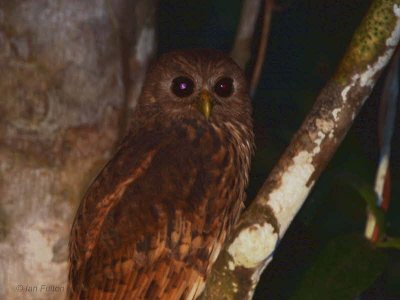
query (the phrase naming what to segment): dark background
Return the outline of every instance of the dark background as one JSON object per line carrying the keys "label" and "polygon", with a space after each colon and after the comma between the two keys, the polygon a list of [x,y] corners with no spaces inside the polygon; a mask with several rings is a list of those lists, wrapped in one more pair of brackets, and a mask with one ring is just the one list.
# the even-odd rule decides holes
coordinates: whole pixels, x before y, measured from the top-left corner
{"label": "dark background", "polygon": [[[274,13],[264,69],[253,103],[257,152],[253,160],[250,185],[248,191],[249,199],[253,199],[264,180],[308,112],[320,90],[333,73],[344,53],[354,31],[368,8],[370,1],[356,0],[308,0],[292,1],[279,3],[285,9]],[[383,83],[383,75],[373,93],[362,110],[350,132],[318,182],[275,253],[274,260],[263,274],[254,299],[289,299],[297,288],[299,281],[312,264],[323,247],[335,237],[349,233],[363,234],[366,217],[366,203],[346,180],[350,177],[373,187],[378,156],[377,120],[379,101]],[[158,38],[159,53],[181,48],[215,48],[229,53],[233,44],[242,2],[237,0],[216,0],[200,1],[162,0],[159,11]],[[360,299],[400,299],[400,250],[385,250],[389,258],[385,270],[363,294]],[[387,231],[391,236],[400,236],[400,152],[399,113],[397,115],[391,163],[392,171],[392,198],[388,214]]]}

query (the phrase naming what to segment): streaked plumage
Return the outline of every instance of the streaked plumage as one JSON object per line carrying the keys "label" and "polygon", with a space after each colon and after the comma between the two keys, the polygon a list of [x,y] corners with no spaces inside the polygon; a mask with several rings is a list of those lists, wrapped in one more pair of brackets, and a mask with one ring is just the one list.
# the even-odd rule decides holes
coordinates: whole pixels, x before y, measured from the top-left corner
{"label": "streaked plumage", "polygon": [[[244,76],[234,62],[219,52],[212,50],[185,50],[163,55],[148,73],[139,102],[133,117],[133,128],[123,141],[116,153],[90,186],[78,209],[71,232],[70,251],[69,299],[161,299],[165,300],[196,299],[202,292],[206,278],[232,226],[237,219],[244,201],[253,144],[251,109]],[[233,93],[229,93],[230,79],[233,79]]]}

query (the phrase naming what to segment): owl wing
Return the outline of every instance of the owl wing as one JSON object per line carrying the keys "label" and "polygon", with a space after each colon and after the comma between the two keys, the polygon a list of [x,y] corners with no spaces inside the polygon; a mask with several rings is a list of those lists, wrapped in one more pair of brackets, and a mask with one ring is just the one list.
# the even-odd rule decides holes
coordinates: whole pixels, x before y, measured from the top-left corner
{"label": "owl wing", "polygon": [[[190,131],[159,132],[145,131],[127,138],[117,153],[95,180],[89,189],[77,212],[71,234],[70,249],[70,299],[181,299],[194,299],[202,289],[210,260],[215,260],[225,233],[219,230],[215,236],[215,228],[223,228],[220,223],[224,220],[224,203],[214,206],[211,211],[207,201],[213,199],[218,202],[218,193],[210,183],[219,179],[225,170],[223,166],[213,161],[212,147],[201,142],[200,134],[194,130]],[[221,148],[216,157],[217,162],[226,162],[227,153],[221,146],[221,142],[214,142],[219,137],[213,136],[214,144]]]}

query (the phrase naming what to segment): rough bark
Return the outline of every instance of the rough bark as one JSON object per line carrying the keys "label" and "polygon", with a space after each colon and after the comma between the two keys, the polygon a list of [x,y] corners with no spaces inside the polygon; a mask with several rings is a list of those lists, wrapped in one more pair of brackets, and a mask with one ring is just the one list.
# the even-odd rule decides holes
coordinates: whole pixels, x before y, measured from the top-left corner
{"label": "rough bark", "polygon": [[154,12],[157,1],[97,0],[84,1],[76,0],[0,0],[0,244],[0,299],[63,299],[67,274],[67,244],[70,226],[75,209],[89,181],[111,154],[118,139],[125,129],[130,111],[134,106],[148,62],[154,50],[155,21]]}
{"label": "rough bark", "polygon": [[255,200],[243,215],[220,255],[208,281],[203,299],[251,299],[261,273],[272,259],[274,250],[309,193],[314,184],[345,136],[359,110],[371,92],[378,77],[392,55],[400,37],[400,0],[375,0],[353,37],[351,44],[335,75],[327,84],[318,97],[314,106],[259,192]]}

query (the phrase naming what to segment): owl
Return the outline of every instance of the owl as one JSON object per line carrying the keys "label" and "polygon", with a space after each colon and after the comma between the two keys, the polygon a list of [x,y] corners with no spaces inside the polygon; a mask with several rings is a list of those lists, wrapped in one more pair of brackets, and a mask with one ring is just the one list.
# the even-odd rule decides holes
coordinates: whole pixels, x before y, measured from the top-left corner
{"label": "owl", "polygon": [[215,50],[202,49],[176,51],[163,55],[150,69],[146,77],[140,98],[132,116],[133,123],[130,130],[109,162],[91,184],[78,209],[72,226],[69,246],[70,252],[70,263],[68,293],[69,299],[161,299],[166,300],[197,299],[204,289],[206,280],[226,238],[238,218],[243,205],[253,147],[253,137],[250,100],[246,80],[240,68],[227,56]]}

